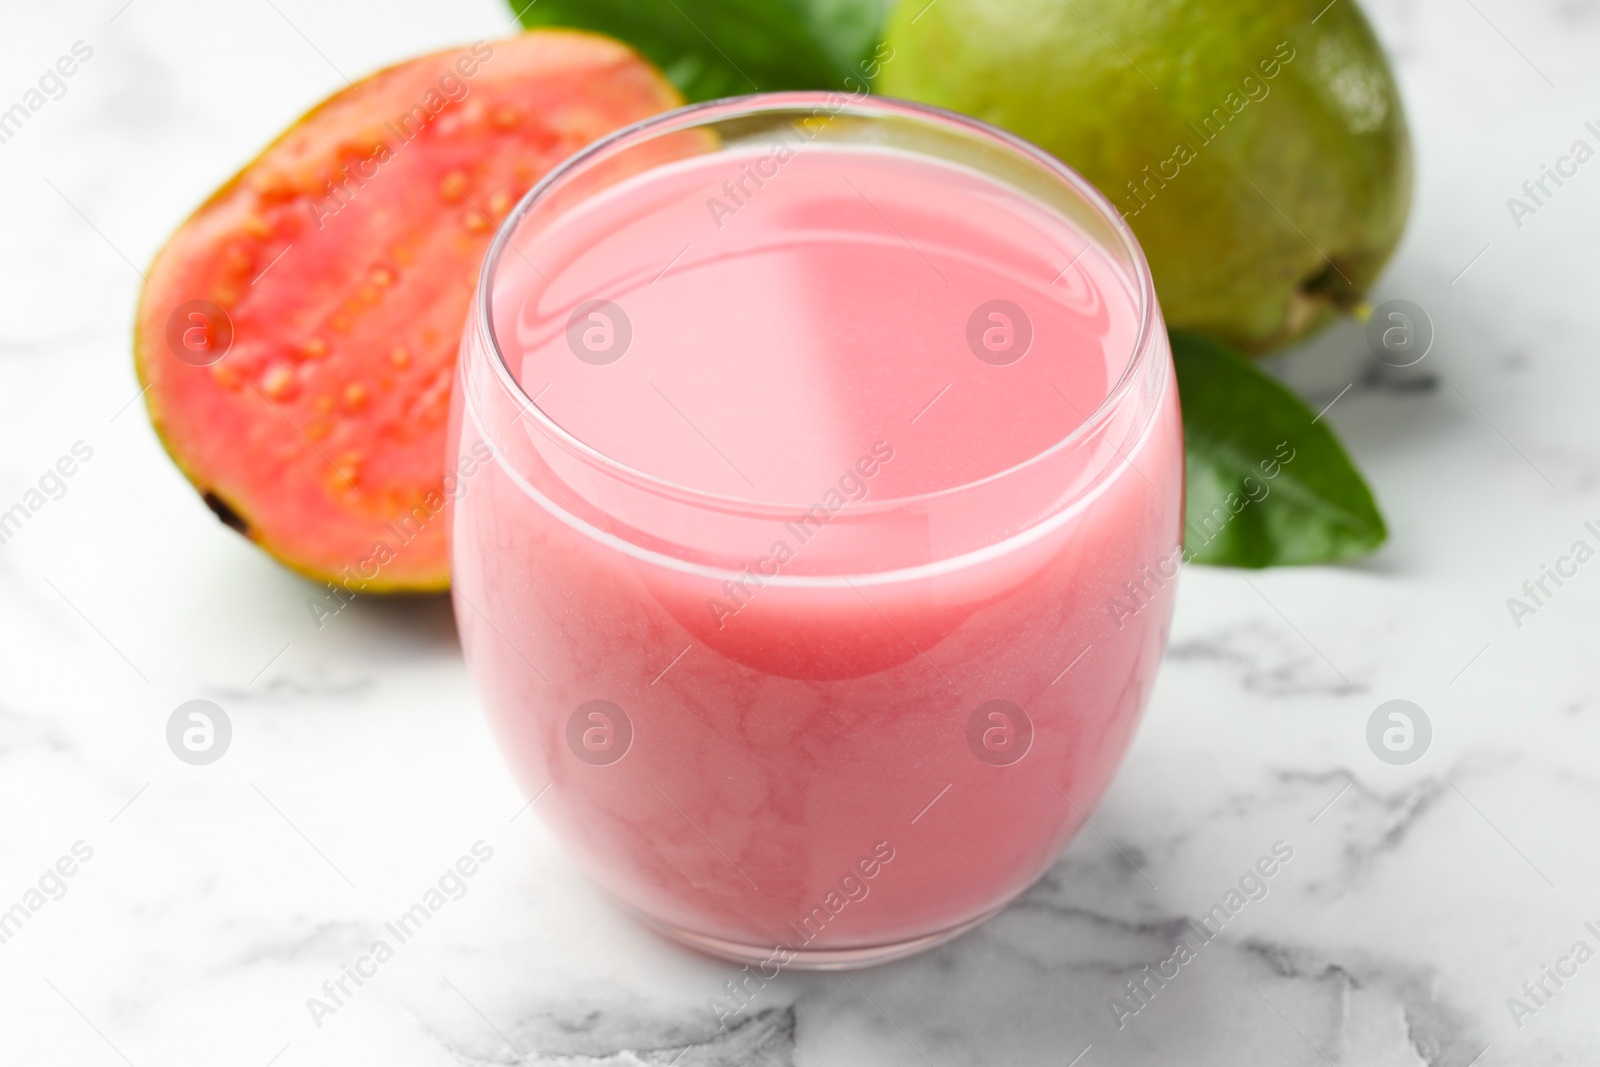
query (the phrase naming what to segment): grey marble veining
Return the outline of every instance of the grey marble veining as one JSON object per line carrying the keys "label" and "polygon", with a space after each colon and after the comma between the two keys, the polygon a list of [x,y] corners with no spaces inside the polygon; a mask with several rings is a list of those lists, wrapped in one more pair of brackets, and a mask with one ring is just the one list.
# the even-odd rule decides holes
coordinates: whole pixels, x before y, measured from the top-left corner
{"label": "grey marble veining", "polygon": [[[319,629],[304,605],[312,591],[216,523],[164,457],[138,405],[127,340],[142,268],[175,222],[296,114],[351,77],[417,52],[510,30],[504,4],[101,1],[9,6],[0,17],[0,106],[80,39],[95,55],[0,151],[0,508],[80,440],[95,456],[0,552],[0,910],[47,884],[45,902],[0,945],[0,1061],[7,1064],[474,1065],[936,1065],[1342,1064],[1447,1067],[1595,1062],[1600,962],[1583,962],[1558,985],[1544,975],[1581,942],[1600,950],[1600,772],[1600,675],[1593,669],[1600,568],[1584,568],[1519,627],[1506,602],[1600,517],[1598,168],[1588,168],[1519,227],[1504,202],[1600,115],[1600,8],[1593,4],[1375,0],[1369,7],[1397,62],[1417,142],[1418,193],[1410,232],[1376,296],[1419,302],[1437,326],[1436,347],[1417,368],[1376,365],[1354,323],[1272,363],[1336,427],[1375,485],[1394,533],[1382,554],[1354,566],[1282,572],[1186,571],[1168,655],[1144,725],[1113,787],[1061,860],[1006,911],[968,936],[924,956],[849,976],[782,973],[724,1028],[707,1007],[737,970],[668,946],[618,913],[575,871],[501,767],[466,676],[445,604],[356,602]],[[494,855],[451,903],[317,1027],[306,1004],[475,841]],[[209,768],[179,763],[162,737],[171,709],[194,697],[218,701],[234,721],[233,748]],[[1385,765],[1366,747],[1366,721],[1379,702],[1400,697],[1424,706],[1435,728],[1431,750],[1411,767]],[[1209,938],[1202,921],[1279,842],[1294,854]],[[44,877],[87,849],[69,878]]]}

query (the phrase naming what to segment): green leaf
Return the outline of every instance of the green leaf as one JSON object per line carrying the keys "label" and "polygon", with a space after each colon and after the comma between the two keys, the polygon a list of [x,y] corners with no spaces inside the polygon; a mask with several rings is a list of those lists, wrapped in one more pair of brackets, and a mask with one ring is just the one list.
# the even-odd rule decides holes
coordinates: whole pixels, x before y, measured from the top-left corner
{"label": "green leaf", "polygon": [[868,58],[877,42],[888,0],[532,0],[508,0],[525,27],[559,26],[593,30],[625,41],[657,65],[691,102],[755,92],[800,89],[833,89],[860,92],[870,83]]}
{"label": "green leaf", "polygon": [[1336,437],[1295,394],[1223,344],[1201,336],[1175,330],[1170,332],[1183,412],[1186,453],[1186,559],[1193,562],[1256,568],[1348,560],[1370,553],[1386,539],[1386,528],[1372,493]]}

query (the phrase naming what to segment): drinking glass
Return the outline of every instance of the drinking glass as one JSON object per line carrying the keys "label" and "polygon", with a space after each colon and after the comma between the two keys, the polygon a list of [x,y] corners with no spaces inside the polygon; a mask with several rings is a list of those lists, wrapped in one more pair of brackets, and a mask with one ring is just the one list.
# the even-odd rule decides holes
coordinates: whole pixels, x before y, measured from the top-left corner
{"label": "drinking glass", "polygon": [[1078,174],[1039,148],[972,118],[879,97],[781,92],[696,105],[655,117],[593,144],[554,169],[517,205],[489,250],[463,341],[454,398],[450,490],[454,603],[466,657],[502,751],[537,812],[599,888],[639,919],[681,943],[762,968],[863,966],[949,940],[1004,907],[1054,862],[1102,794],[1129,744],[1164,651],[1181,548],[1183,441],[1170,351],[1145,259],[1120,214]]}

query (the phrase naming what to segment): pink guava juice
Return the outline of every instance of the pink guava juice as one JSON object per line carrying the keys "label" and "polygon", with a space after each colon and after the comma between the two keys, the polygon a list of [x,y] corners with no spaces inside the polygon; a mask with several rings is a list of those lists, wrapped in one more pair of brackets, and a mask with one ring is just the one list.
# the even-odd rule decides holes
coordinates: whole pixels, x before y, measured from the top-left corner
{"label": "pink guava juice", "polygon": [[463,350],[455,413],[463,484],[451,518],[456,618],[496,735],[535,809],[611,896],[674,937],[731,958],[820,966],[873,962],[937,943],[1000,908],[1052,864],[1110,781],[1147,699],[1166,639],[1181,531],[1182,437],[1170,354],[1141,255],[1112,209],[1053,159],[981,124],[887,100],[821,110],[807,93],[688,108],[596,147],[550,177],[510,219],[491,255]]}

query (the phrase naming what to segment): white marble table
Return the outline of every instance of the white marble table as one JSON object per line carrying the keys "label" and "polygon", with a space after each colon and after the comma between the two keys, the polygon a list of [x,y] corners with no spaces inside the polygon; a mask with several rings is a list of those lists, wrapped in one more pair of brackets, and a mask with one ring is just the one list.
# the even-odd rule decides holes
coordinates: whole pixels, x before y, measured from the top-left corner
{"label": "white marble table", "polygon": [[[1353,324],[1276,365],[1320,408],[1370,473],[1395,532],[1390,546],[1360,566],[1244,573],[1193,568],[1184,576],[1171,648],[1145,724],[1095,823],[1021,901],[975,933],[921,958],[850,976],[784,974],[730,1032],[718,1033],[705,1006],[732,970],[659,941],[597,899],[518,795],[489,740],[443,603],[356,603],[319,632],[304,605],[309,589],[216,522],[163,455],[135,398],[127,337],[141,268],[173,223],[292,116],[351,76],[419,51],[508,31],[502,3],[125,0],[13,3],[0,14],[0,108],[81,39],[94,54],[0,152],[0,509],[81,441],[93,454],[0,553],[0,910],[43,883],[51,895],[0,947],[0,1063],[21,1065],[606,1064],[960,1065],[965,1064],[1590,1064],[1600,1057],[1600,963],[1567,956],[1600,927],[1600,677],[1595,650],[1600,564],[1584,566],[1518,627],[1505,603],[1600,519],[1599,163],[1585,168],[1518,228],[1504,202],[1600,118],[1600,4],[1382,0],[1372,14],[1396,56],[1415,129],[1420,184],[1412,226],[1378,296],[1419,302],[1438,326],[1436,349],[1413,371],[1377,373]],[[305,1002],[479,839],[495,850],[468,888],[318,1028]],[[1108,1002],[1281,839],[1294,853],[1253,901],[1119,1029]],[[235,735],[222,761],[194,768],[172,757],[163,730],[174,707],[197,696],[226,707]],[[1430,751],[1410,767],[1380,762],[1364,739],[1369,714],[1393,697],[1418,702],[1434,724]],[[1576,972],[1532,1002],[1522,988],[1548,966]]]}

